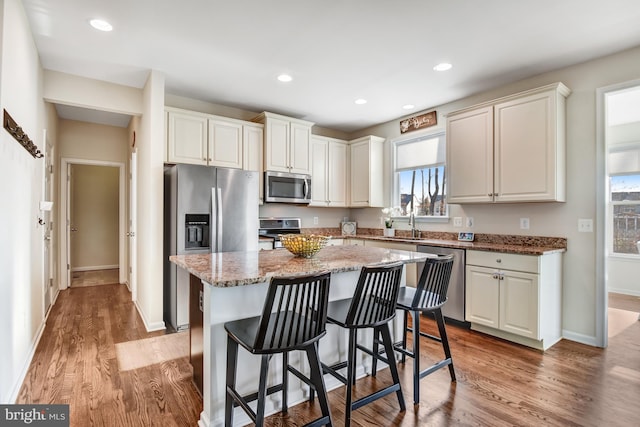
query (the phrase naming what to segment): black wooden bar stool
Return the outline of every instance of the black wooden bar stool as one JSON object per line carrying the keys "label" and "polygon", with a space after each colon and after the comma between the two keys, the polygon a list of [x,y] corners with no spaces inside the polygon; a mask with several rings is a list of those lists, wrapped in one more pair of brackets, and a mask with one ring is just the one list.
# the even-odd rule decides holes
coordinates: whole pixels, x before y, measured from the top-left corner
{"label": "black wooden bar stool", "polygon": [[[350,425],[352,411],[391,393],[396,392],[401,411],[406,409],[394,356],[393,345],[390,334],[389,323],[396,315],[396,304],[401,280],[403,265],[398,263],[377,266],[366,266],[362,268],[353,298],[329,302],[327,321],[349,330],[348,360],[329,366],[322,364],[324,373],[329,373],[346,385],[345,420],[345,427]],[[360,399],[352,402],[352,387],[355,383],[355,376],[356,348],[371,354],[371,350],[357,344],[357,333],[359,329],[372,328],[374,342],[380,342],[380,336],[386,353],[386,357],[378,356],[382,361],[389,362],[393,384]],[[336,371],[345,367],[348,369],[346,378]],[[314,395],[312,389],[311,400]]]}
{"label": "black wooden bar stool", "polygon": [[[317,274],[293,277],[276,277],[271,280],[261,316],[229,322],[224,325],[228,334],[225,415],[225,426],[232,427],[233,406],[240,406],[251,418],[257,426],[263,426],[266,396],[282,390],[282,411],[287,413],[287,377],[292,368],[288,366],[288,352],[295,350],[305,350],[310,367],[310,378],[305,379],[318,394],[322,417],[306,425],[313,426],[332,425],[328,401],[317,350],[317,342],[325,333],[330,277],[329,271]],[[261,356],[258,392],[248,395],[242,396],[235,390],[238,348],[238,344],[251,353]],[[283,354],[283,383],[267,388],[267,377],[269,361],[274,354]],[[258,400],[255,413],[249,406],[249,402]],[[296,370],[295,375],[302,375]]]}
{"label": "black wooden bar stool", "polygon": [[[453,265],[453,254],[436,258],[428,258],[421,274],[416,288],[406,287],[401,288],[398,298],[397,308],[404,311],[403,337],[401,342],[394,345],[395,350],[402,353],[402,363],[406,361],[406,356],[414,358],[413,371],[413,392],[414,404],[418,404],[420,391],[419,380],[441,368],[448,366],[452,382],[456,380],[454,368],[446,332],[442,308],[447,300],[447,293]],[[422,371],[420,369],[420,336],[428,338],[442,343],[445,358]],[[439,330],[439,337],[425,333],[420,331],[420,313],[433,313]],[[411,351],[407,349],[407,331],[412,332],[413,342]],[[412,320],[412,329],[407,328],[407,320],[410,313]],[[375,372],[376,359],[374,358],[372,371]],[[377,344],[374,343],[374,353],[377,352]]]}

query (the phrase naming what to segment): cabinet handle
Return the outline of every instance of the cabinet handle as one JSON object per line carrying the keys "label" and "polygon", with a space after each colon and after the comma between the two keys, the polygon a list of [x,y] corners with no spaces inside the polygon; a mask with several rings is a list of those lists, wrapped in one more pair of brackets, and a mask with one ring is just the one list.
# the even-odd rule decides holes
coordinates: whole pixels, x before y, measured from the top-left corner
{"label": "cabinet handle", "polygon": [[488,196],[491,197],[493,196],[493,193],[488,193]]}
{"label": "cabinet handle", "polygon": [[502,280],[500,281],[504,280],[504,275],[502,274],[499,275],[499,280]]}
{"label": "cabinet handle", "polygon": [[497,259],[496,260],[497,263],[501,263],[503,261],[499,258]]}

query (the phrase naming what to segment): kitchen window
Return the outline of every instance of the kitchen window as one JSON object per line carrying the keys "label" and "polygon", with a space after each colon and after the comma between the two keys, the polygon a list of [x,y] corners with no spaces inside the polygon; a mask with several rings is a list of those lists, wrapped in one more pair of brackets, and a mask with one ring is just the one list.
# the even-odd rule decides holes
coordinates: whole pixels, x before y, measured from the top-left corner
{"label": "kitchen window", "polygon": [[610,244],[613,254],[635,255],[638,256],[640,248],[640,173],[635,174],[615,175],[610,177],[610,195],[612,226],[612,241]]}
{"label": "kitchen window", "polygon": [[446,201],[445,132],[440,132],[394,141],[392,146],[393,150],[393,176],[392,207],[397,207],[398,217],[408,217],[412,211],[418,220],[427,221],[448,221],[448,209]]}

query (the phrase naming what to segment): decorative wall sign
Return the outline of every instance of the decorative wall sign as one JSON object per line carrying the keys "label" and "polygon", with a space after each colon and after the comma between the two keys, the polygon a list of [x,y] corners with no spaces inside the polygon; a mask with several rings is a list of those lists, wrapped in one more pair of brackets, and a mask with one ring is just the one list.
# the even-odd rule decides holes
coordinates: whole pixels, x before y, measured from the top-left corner
{"label": "decorative wall sign", "polygon": [[35,158],[40,158],[44,156],[38,148],[23,130],[13,119],[6,110],[2,110],[4,111],[3,122],[3,126],[25,149]]}
{"label": "decorative wall sign", "polygon": [[433,126],[437,124],[437,114],[435,110],[430,112],[400,121],[401,134],[411,131]]}

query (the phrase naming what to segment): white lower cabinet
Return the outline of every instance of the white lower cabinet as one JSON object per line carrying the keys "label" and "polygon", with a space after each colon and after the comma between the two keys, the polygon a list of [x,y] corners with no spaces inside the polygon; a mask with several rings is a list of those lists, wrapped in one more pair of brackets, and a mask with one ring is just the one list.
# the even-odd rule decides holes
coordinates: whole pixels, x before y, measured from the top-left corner
{"label": "white lower cabinet", "polygon": [[468,250],[466,254],[466,320],[471,323],[472,329],[480,331],[538,349],[547,349],[561,339],[561,253],[553,253],[537,256],[500,253]]}

